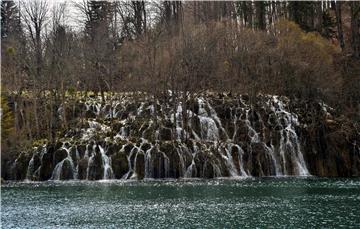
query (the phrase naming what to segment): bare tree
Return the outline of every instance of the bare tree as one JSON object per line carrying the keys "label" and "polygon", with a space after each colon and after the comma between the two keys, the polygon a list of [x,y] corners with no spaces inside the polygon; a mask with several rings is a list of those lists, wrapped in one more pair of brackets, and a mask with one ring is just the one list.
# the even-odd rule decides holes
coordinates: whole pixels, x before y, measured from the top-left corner
{"label": "bare tree", "polygon": [[360,58],[360,31],[359,33],[360,25],[360,3],[357,1],[352,1],[350,2],[351,14],[351,41],[352,45],[353,55],[355,58]]}
{"label": "bare tree", "polygon": [[31,45],[35,58],[35,63],[28,63],[29,69],[32,69],[33,64],[35,67],[35,71],[30,71],[33,79],[32,86],[33,84],[34,111],[36,134],[39,135],[40,133],[40,127],[39,114],[38,110],[39,108],[38,104],[38,100],[41,95],[42,90],[40,85],[43,85],[44,76],[43,75],[43,48],[42,35],[44,35],[44,29],[48,21],[48,2],[44,0],[36,0],[28,2],[22,2],[22,7],[24,11],[22,16],[27,28],[32,46]]}
{"label": "bare tree", "polygon": [[344,50],[345,47],[344,38],[342,26],[342,14],[341,12],[342,2],[337,2],[335,3],[336,21],[338,33],[338,38],[340,43],[340,47]]}

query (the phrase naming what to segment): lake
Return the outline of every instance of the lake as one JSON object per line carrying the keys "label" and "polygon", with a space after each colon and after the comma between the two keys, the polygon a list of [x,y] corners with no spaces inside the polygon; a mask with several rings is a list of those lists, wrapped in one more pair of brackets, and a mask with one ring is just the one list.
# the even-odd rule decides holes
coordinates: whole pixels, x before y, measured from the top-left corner
{"label": "lake", "polygon": [[360,179],[333,179],[309,177],[305,178],[296,178],[284,177],[280,178],[216,179],[212,180],[158,180],[130,181],[112,180],[108,181],[28,182],[13,182],[2,185],[1,192],[1,218],[2,228],[255,228],[360,228]]}

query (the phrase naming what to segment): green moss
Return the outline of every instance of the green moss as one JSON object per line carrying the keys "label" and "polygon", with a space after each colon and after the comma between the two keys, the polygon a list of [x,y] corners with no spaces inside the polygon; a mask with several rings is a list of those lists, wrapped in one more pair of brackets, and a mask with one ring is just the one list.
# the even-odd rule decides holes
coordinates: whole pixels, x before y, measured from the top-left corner
{"label": "green moss", "polygon": [[33,147],[43,146],[43,145],[48,143],[48,140],[46,139],[36,139],[38,140],[34,140],[32,144]]}

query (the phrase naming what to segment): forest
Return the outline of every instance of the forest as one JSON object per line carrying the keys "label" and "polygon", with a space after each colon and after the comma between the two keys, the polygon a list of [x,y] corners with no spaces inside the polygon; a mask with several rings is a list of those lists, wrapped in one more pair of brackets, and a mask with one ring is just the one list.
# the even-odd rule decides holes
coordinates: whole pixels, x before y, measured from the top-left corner
{"label": "forest", "polygon": [[[259,94],[283,95],[308,101],[324,101],[343,115],[358,123],[360,108],[360,31],[360,2],[354,1],[255,1],[197,2],[169,1],[61,1],[53,3],[42,0],[28,1],[1,1],[1,65],[2,149],[2,153],[18,151],[44,139],[54,142],[61,131],[71,126],[71,110],[80,95],[100,95],[104,100],[107,95],[119,93],[148,94],[155,99],[166,97],[170,90],[175,103],[179,102],[181,92],[195,94],[205,92],[237,94],[247,94],[252,98]],[[64,118],[60,120],[57,112],[61,106]]]}
{"label": "forest", "polygon": [[0,228],[11,228],[360,228],[360,1],[323,0],[319,1],[151,1],[43,0],[1,0],[1,127]]}

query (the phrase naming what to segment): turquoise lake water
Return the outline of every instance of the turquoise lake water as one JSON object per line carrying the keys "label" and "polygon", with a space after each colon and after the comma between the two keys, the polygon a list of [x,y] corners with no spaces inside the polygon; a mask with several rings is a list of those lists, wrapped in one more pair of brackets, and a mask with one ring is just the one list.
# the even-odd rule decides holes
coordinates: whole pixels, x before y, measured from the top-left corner
{"label": "turquoise lake water", "polygon": [[360,179],[330,179],[309,177],[311,178],[266,178],[198,180],[126,181],[70,181],[66,182],[12,183],[1,185],[1,228],[342,228],[360,228]]}

